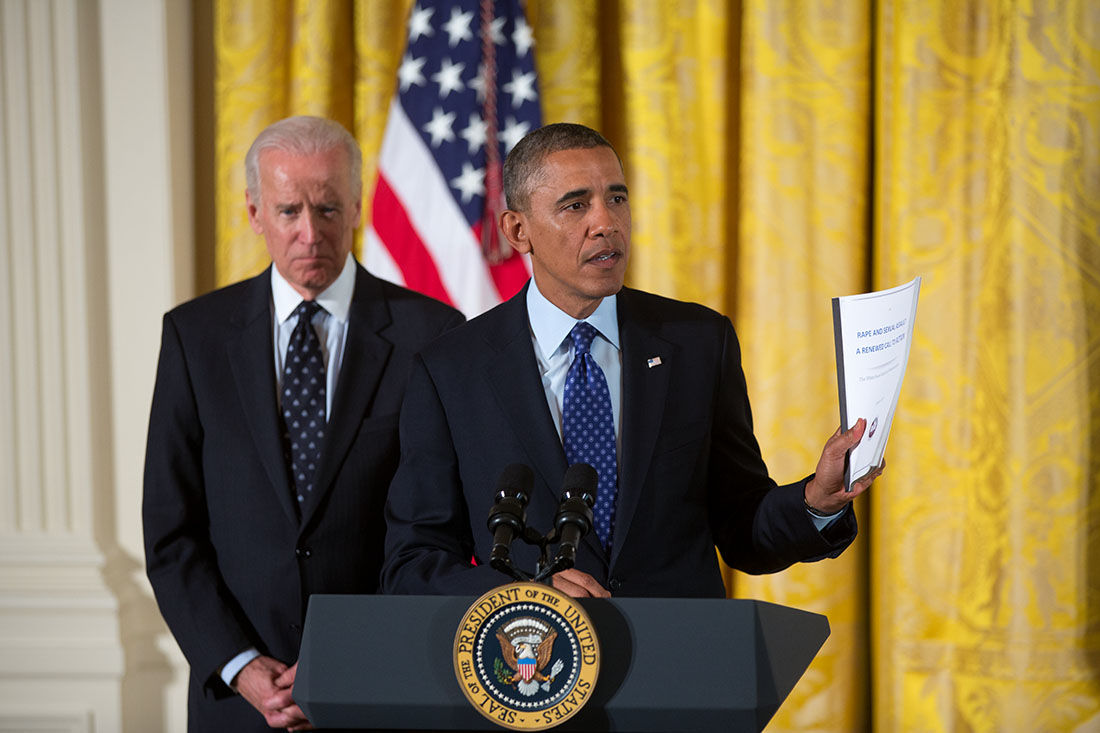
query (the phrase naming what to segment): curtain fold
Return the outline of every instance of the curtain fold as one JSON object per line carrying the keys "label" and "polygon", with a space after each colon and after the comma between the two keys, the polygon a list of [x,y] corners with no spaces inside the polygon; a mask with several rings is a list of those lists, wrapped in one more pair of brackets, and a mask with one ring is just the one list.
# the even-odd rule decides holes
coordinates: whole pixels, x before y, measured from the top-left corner
{"label": "curtain fold", "polygon": [[[773,477],[781,483],[797,481],[813,471],[825,442],[839,424],[831,297],[866,291],[869,285],[869,166],[871,151],[871,7],[869,2],[822,4],[749,0],[743,15],[741,96],[739,233],[734,300],[757,436]],[[867,601],[867,507],[861,498],[856,507],[862,534],[836,561],[797,566],[777,575],[735,578],[736,595],[763,599],[826,614],[833,632],[787,703],[768,727],[773,731],[850,731],[867,729],[869,694],[865,687],[869,649]]]}
{"label": "curtain fold", "polygon": [[886,5],[878,26],[877,60],[881,91],[876,109],[874,284],[887,286],[918,272],[924,275],[914,346],[889,457],[890,477],[872,498],[872,590],[876,730],[1090,730],[1100,728],[1100,613],[1098,464],[1100,421],[1100,10],[1091,3],[942,3]]}
{"label": "curtain fold", "polygon": [[[887,453],[888,471],[857,507],[862,536],[841,558],[760,578],[729,574],[730,593],[825,613],[833,634],[768,731],[1100,730],[1100,156],[1100,6],[1083,0],[780,1],[528,0],[545,121],[578,121],[602,130],[624,156],[635,226],[629,284],[723,310],[737,325],[761,449],[777,482],[794,482],[810,472],[838,419],[830,298],[924,278],[910,362]],[[413,0],[215,0],[216,279],[222,285],[255,273],[269,262],[262,240],[251,232],[244,211],[243,155],[259,129],[288,114],[324,114],[345,123],[364,147],[364,200],[370,190]]]}

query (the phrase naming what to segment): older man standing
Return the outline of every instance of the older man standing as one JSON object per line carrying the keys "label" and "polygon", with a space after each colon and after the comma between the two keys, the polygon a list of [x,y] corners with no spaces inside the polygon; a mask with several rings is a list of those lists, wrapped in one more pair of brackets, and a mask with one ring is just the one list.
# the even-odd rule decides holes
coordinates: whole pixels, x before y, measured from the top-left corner
{"label": "older man standing", "polygon": [[147,444],[143,513],[148,574],[162,612],[190,664],[189,721],[190,731],[240,731],[309,726],[291,695],[306,604],[311,593],[373,593],[377,588],[384,536],[382,509],[399,454],[397,419],[414,353],[442,332],[462,322],[462,315],[447,306],[371,276],[351,256],[353,233],[361,218],[361,154],[353,137],[338,123],[314,117],[292,117],[271,125],[257,137],[246,157],[248,216],[253,229],[264,237],[273,265],[258,276],[192,300],[166,314]]}

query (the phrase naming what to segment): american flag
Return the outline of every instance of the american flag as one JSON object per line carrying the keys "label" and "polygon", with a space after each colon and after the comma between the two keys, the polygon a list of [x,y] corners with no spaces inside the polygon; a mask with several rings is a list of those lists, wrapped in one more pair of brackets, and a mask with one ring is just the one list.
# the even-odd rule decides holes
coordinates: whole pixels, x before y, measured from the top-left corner
{"label": "american flag", "polygon": [[365,264],[373,273],[452,304],[471,318],[516,293],[529,276],[528,264],[498,234],[496,219],[503,205],[499,170],[504,157],[525,134],[541,125],[532,33],[518,0],[419,0],[409,17],[406,49],[399,68],[396,95],[391,104],[381,150],[372,207],[372,224],[366,235]]}

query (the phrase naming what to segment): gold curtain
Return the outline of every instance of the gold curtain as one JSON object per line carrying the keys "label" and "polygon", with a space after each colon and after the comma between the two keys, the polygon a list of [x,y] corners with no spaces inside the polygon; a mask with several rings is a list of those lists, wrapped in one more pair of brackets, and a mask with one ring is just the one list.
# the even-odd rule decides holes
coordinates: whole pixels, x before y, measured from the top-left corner
{"label": "gold curtain", "polygon": [[[829,298],[924,277],[914,345],[883,478],[857,507],[862,535],[842,558],[759,578],[729,577],[734,593],[826,613],[834,632],[768,731],[1050,731],[1100,729],[1100,194],[1100,7],[1086,0],[781,1],[529,0],[545,119],[579,121],[603,130],[623,154],[636,218],[630,283],[671,296],[705,303],[729,314],[739,330],[760,445],[777,481],[795,481],[811,469],[838,419]],[[290,113],[324,114],[346,123],[362,143],[368,193],[412,1],[216,0],[216,278],[221,285],[256,272],[268,262],[261,240],[249,230],[243,208],[243,154],[261,127]]]}

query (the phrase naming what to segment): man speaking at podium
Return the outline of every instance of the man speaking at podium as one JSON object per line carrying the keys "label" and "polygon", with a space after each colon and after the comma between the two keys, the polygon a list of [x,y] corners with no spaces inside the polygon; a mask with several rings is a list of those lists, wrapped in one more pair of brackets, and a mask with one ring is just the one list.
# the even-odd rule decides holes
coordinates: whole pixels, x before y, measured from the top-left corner
{"label": "man speaking at podium", "polygon": [[[850,501],[868,488],[881,469],[844,492],[844,454],[862,438],[864,421],[827,439],[814,476],[780,487],[769,476],[754,436],[738,341],[729,319],[709,309],[622,287],[630,249],[631,211],[622,165],[611,145],[594,130],[575,124],[552,124],[530,133],[512,149],[503,168],[507,209],[500,218],[501,230],[515,249],[530,256],[534,277],[517,296],[435,341],[415,359],[401,419],[401,461],[386,504],[388,530],[381,586],[386,593],[478,595],[508,579],[487,564],[493,542],[485,524],[501,470],[513,463],[530,465],[535,477],[526,511],[528,524],[541,532],[551,528],[558,507],[562,477],[569,465],[588,462],[599,474],[593,526],[577,550],[575,567],[553,576],[553,585],[573,596],[657,596],[722,597],[725,593],[715,546],[729,565],[749,573],[775,572],[798,562],[839,556],[858,532]],[[538,550],[516,542],[511,552],[515,565],[533,572]]]}

